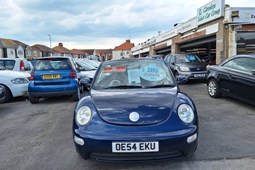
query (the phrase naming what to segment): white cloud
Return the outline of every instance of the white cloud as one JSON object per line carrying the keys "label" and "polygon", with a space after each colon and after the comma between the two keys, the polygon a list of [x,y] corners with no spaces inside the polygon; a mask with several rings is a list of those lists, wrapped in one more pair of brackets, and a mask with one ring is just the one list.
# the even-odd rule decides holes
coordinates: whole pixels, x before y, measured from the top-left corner
{"label": "white cloud", "polygon": [[[176,1],[156,0],[131,0],[127,1],[119,0],[74,0],[70,1],[62,0],[53,0],[49,1],[39,0],[0,0],[0,37],[15,39],[29,43],[31,46],[34,43],[41,43],[49,46],[48,39],[48,34],[51,34],[54,42],[57,46],[58,41],[63,43],[70,48],[113,48],[122,43],[131,36],[131,40],[137,44],[146,40],[157,34],[157,31],[166,31],[172,28],[175,23],[179,23],[187,20],[195,16],[198,8],[209,2],[211,0],[198,0],[194,1],[180,0]],[[255,1],[251,0],[234,1],[226,0],[226,4],[233,6],[242,6],[255,7]]]}

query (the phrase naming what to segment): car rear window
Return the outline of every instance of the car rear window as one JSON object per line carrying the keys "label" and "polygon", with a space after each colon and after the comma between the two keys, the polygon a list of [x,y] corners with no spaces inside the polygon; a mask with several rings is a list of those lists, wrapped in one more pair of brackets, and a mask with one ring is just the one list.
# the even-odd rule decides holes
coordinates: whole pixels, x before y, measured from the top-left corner
{"label": "car rear window", "polygon": [[59,59],[57,58],[49,58],[51,59],[47,59],[37,60],[34,66],[34,69],[37,70],[70,70],[71,68],[71,66],[69,60],[64,58]]}
{"label": "car rear window", "polygon": [[15,60],[0,60],[0,69],[13,70],[15,64]]}

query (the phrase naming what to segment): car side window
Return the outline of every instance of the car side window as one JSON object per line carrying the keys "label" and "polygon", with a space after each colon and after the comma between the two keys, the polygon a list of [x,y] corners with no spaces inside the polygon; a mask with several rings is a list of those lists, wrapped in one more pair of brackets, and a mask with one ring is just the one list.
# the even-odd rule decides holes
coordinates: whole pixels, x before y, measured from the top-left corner
{"label": "car side window", "polygon": [[170,62],[171,64],[175,63],[175,56],[171,56],[170,58]]}
{"label": "car side window", "polygon": [[255,59],[249,58],[238,58],[231,60],[222,66],[226,67],[231,68],[236,70],[245,72],[249,73],[253,70],[255,70]]}
{"label": "car side window", "polygon": [[170,55],[167,55],[164,60],[165,60],[166,63],[170,63],[169,62]]}

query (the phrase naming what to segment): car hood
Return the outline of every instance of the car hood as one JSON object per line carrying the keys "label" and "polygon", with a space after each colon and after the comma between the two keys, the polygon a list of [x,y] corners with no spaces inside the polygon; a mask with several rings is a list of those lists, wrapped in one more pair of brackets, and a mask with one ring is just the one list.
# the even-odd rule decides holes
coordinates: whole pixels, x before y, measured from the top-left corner
{"label": "car hood", "polygon": [[[172,109],[173,104],[178,92],[178,87],[168,88],[146,89],[134,89],[106,90],[102,90],[98,91],[91,89],[91,96],[93,100],[98,113],[101,118],[105,121],[112,124],[123,125],[146,125],[155,124],[163,121],[169,117]],[[131,120],[137,118],[137,114],[139,115],[139,119],[137,121]]]}
{"label": "car hood", "polygon": [[91,71],[83,71],[79,72],[80,78],[86,78],[84,77],[91,78],[93,79],[96,72],[97,71],[93,70]]}

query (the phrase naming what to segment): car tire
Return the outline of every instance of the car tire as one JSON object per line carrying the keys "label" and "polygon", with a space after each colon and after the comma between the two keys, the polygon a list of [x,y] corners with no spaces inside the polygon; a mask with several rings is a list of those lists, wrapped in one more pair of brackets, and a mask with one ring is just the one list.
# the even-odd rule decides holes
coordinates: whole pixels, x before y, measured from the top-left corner
{"label": "car tire", "polygon": [[9,88],[5,86],[4,85],[5,91],[4,97],[0,100],[0,103],[5,103],[9,101],[13,98],[12,94]]}
{"label": "car tire", "polygon": [[80,88],[78,86],[76,93],[72,95],[72,99],[75,101],[79,101],[79,100],[81,97]]}
{"label": "car tire", "polygon": [[220,93],[218,84],[216,80],[214,79],[210,79],[207,84],[207,90],[210,97],[217,98],[221,97],[222,94]]}
{"label": "car tire", "polygon": [[29,100],[31,104],[35,104],[39,102],[39,98],[34,97],[29,95]]}

